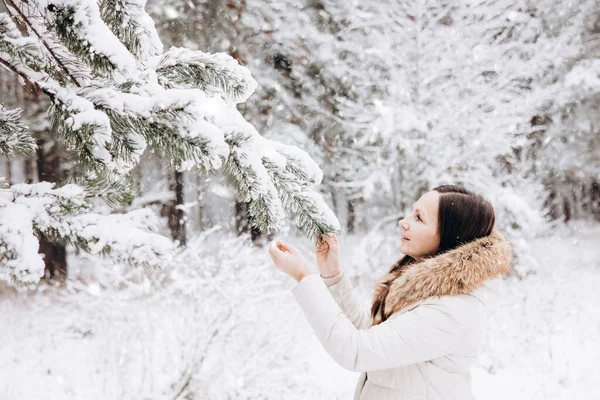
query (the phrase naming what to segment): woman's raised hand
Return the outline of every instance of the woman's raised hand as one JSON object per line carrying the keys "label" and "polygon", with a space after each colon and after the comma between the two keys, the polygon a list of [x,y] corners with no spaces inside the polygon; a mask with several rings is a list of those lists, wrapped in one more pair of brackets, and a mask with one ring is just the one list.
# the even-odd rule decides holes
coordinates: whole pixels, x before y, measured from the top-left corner
{"label": "woman's raised hand", "polygon": [[324,278],[328,278],[336,276],[340,274],[341,270],[339,266],[338,245],[337,237],[334,235],[321,235],[316,246],[316,259],[320,274]]}
{"label": "woman's raised hand", "polygon": [[277,269],[285,273],[299,282],[306,276],[311,273],[309,263],[299,250],[292,245],[277,238],[272,241],[269,247],[269,253]]}

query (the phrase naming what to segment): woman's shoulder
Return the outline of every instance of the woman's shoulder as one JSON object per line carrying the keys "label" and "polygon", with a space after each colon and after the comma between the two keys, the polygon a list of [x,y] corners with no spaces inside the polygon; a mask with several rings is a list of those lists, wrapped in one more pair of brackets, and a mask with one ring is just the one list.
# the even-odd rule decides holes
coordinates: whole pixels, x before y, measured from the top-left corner
{"label": "woman's shoulder", "polygon": [[434,296],[422,300],[390,316],[390,326],[403,332],[407,325],[412,327],[417,335],[423,335],[423,340],[436,332],[446,332],[451,338],[459,338],[471,331],[480,329],[486,324],[486,307],[477,297],[466,294]]}
{"label": "woman's shoulder", "polygon": [[458,294],[454,295],[433,296],[423,300],[418,306],[423,306],[439,308],[446,310],[459,311],[466,308],[467,309],[478,308],[482,303],[480,299],[472,294]]}
{"label": "woman's shoulder", "polygon": [[466,294],[462,294],[438,296],[433,296],[423,300],[416,308],[421,307],[428,308],[439,312],[451,318],[469,325],[477,321],[486,319],[487,310],[496,302],[498,293],[494,287],[488,284],[484,284],[470,293]]}

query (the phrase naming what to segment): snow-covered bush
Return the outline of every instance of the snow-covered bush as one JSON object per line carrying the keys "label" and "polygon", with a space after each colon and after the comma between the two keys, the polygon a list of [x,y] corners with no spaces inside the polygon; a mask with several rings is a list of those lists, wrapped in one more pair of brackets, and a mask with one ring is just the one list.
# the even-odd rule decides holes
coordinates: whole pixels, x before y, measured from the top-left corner
{"label": "snow-covered bush", "polygon": [[[290,293],[291,280],[282,279],[282,273],[274,268],[266,250],[253,246],[248,236],[237,237],[214,229],[191,239],[187,247],[175,256],[175,266],[158,269],[134,269],[86,253],[71,255],[70,264],[78,277],[66,280],[64,289],[43,283],[34,291],[6,296],[0,287],[1,324],[12,329],[3,330],[4,349],[0,354],[0,363],[9,362],[15,365],[0,378],[0,392],[9,398],[32,399],[42,396],[47,399],[168,399],[205,398],[214,399],[328,399],[327,393],[303,382],[308,376],[298,372],[307,361],[306,340],[310,334],[309,326],[298,330],[297,322],[302,316]],[[26,369],[33,385],[12,385]]]}

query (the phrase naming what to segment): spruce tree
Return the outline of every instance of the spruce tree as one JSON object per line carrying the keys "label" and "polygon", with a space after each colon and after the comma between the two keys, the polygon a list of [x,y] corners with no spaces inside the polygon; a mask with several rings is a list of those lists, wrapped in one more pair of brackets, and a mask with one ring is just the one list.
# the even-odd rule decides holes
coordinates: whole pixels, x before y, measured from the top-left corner
{"label": "spruce tree", "polygon": [[[131,200],[129,173],[147,148],[169,159],[177,170],[211,174],[221,169],[246,204],[252,225],[267,232],[281,228],[286,210],[294,214],[299,227],[314,241],[319,234],[339,231],[338,221],[314,188],[322,179],[322,171],[305,151],[263,138],[238,112],[236,105],[247,100],[258,86],[248,70],[224,53],[211,54],[175,46],[164,52],[151,18],[144,12],[145,1],[115,0],[42,0],[32,1],[4,0],[7,12],[0,14],[0,64],[16,74],[23,82],[34,85],[49,97],[51,105],[47,113],[53,133],[67,145],[78,168],[70,184],[54,189],[51,184],[15,185],[0,200],[0,278],[15,283],[35,283],[39,278],[44,266],[37,252],[37,238],[42,237],[70,244],[85,251],[110,255],[121,261],[144,266],[160,264],[170,253],[171,241],[152,233],[153,217],[147,210],[137,210],[127,214],[101,215],[93,212],[89,199],[99,197],[112,206]],[[19,110],[0,110],[0,154],[11,157],[26,155],[35,150],[35,143],[19,118]]]}

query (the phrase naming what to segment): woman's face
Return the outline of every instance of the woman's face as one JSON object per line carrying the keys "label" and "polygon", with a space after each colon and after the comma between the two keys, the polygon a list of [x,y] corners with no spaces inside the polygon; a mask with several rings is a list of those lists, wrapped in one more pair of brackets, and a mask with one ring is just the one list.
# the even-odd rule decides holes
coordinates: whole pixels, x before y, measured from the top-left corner
{"label": "woman's face", "polygon": [[418,261],[424,257],[434,253],[438,248],[440,243],[440,239],[438,235],[438,215],[440,194],[433,190],[426,193],[414,204],[412,212],[399,221],[402,232],[401,244],[400,249],[401,253],[412,257]]}

